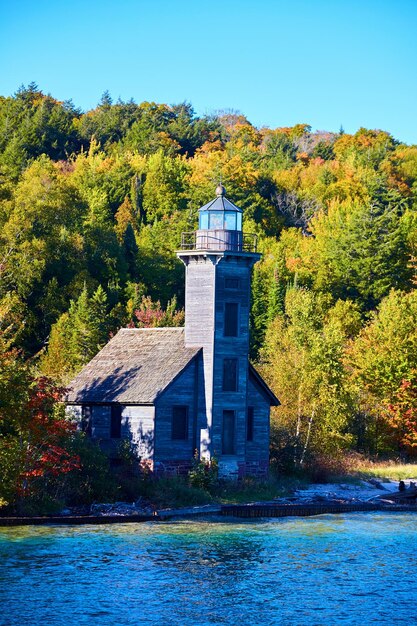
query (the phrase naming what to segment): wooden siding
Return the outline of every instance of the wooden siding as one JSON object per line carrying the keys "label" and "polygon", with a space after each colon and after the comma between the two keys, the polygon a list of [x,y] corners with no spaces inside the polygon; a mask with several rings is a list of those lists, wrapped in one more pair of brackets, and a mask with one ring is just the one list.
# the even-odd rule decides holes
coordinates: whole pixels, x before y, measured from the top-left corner
{"label": "wooden siding", "polygon": [[[116,439],[110,438],[111,410],[111,404],[91,405],[92,432],[91,437],[101,442],[106,450],[110,452],[115,452],[119,443],[123,439],[128,439],[135,447],[139,457],[146,460],[153,459],[154,439],[154,420],[155,410],[154,406],[141,406],[121,405],[121,437]],[[80,425],[82,414],[82,405],[70,405],[66,407],[66,414],[72,418]]]}
{"label": "wooden siding", "polygon": [[[186,345],[197,345],[203,347],[204,379],[204,403],[199,395],[198,428],[201,454],[215,455],[221,460],[222,448],[223,410],[233,410],[235,414],[235,454],[227,457],[226,461],[244,461],[246,453],[246,425],[248,382],[249,326],[251,268],[259,256],[255,255],[223,253],[197,254],[182,252],[178,254],[186,266],[186,306],[185,335]],[[238,359],[238,383],[236,392],[223,392],[223,361],[227,358]],[[238,303],[238,337],[224,336],[225,303]]]}
{"label": "wooden siding", "polygon": [[[154,459],[156,463],[168,460],[176,461],[180,460],[191,461],[195,448],[196,418],[196,397],[198,393],[196,386],[196,378],[198,370],[199,359],[194,359],[162,395],[157,400],[155,404],[155,454]],[[172,440],[172,428],[173,406],[188,406],[188,435],[186,440]]]}
{"label": "wooden siding", "polygon": [[264,395],[250,379],[248,382],[248,406],[254,406],[254,412],[253,441],[246,441],[246,461],[267,461],[269,458],[270,420],[270,406],[269,402]]}
{"label": "wooden siding", "polygon": [[206,391],[205,378],[205,371],[204,352],[198,360],[197,378],[196,383],[197,391],[196,400],[197,412],[196,437],[195,447],[199,450],[201,456],[206,457],[210,455],[210,442],[211,438],[210,434],[211,430],[207,427]]}
{"label": "wooden siding", "polygon": [[154,445],[154,428],[155,406],[123,406],[122,411],[122,437],[128,438],[132,442],[136,449],[138,456],[143,460],[148,460],[153,459]]}
{"label": "wooden siding", "polygon": [[82,411],[82,406],[80,405],[66,405],[65,408],[65,413],[68,418],[74,421],[77,425],[81,425]]}
{"label": "wooden siding", "polygon": [[[249,333],[250,285],[252,259],[243,256],[236,255],[223,257],[216,267],[215,336],[213,366],[213,415],[212,444],[217,456],[221,459],[223,422],[223,410],[235,410],[235,453],[233,457],[237,460],[245,460],[247,392],[248,371]],[[223,362],[225,358],[238,358],[237,392],[223,392]],[[225,303],[238,303],[238,337],[224,337]],[[238,280],[238,288],[231,289],[226,287],[226,278]]]}
{"label": "wooden siding", "polygon": [[106,405],[92,405],[91,410],[91,418],[92,428],[91,432],[93,438],[103,440],[110,439],[111,408],[110,404]]}
{"label": "wooden siding", "polygon": [[202,428],[206,430],[202,435],[202,445],[199,452],[205,455],[210,454],[211,447],[210,443],[211,439],[213,395],[213,363],[214,333],[214,316],[216,277],[216,264],[219,259],[218,255],[180,256],[186,265],[185,316],[185,338],[186,346],[203,346],[203,360],[204,366],[200,378],[203,378],[203,387],[200,393],[204,392],[203,397],[199,397],[198,406],[199,421],[198,432]]}

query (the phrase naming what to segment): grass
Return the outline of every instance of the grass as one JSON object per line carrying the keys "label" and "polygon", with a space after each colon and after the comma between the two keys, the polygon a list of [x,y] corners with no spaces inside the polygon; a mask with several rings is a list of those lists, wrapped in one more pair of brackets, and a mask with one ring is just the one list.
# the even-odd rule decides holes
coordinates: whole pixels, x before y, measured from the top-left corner
{"label": "grass", "polygon": [[294,490],[302,488],[314,482],[343,483],[358,483],[362,480],[373,478],[396,481],[417,477],[417,464],[401,464],[393,462],[374,462],[364,459],[356,459],[344,468],[332,468],[333,471],[323,471],[320,475],[320,480],[315,479],[308,472],[294,476],[278,476],[271,475],[268,480],[262,481],[247,477],[238,482],[223,480],[209,490],[203,488],[191,486],[185,478],[172,477],[145,481],[140,492],[156,508],[176,508],[209,504],[240,504],[261,501],[269,501],[290,495]]}
{"label": "grass", "polygon": [[397,481],[408,479],[412,479],[417,477],[417,464],[401,464],[389,462],[381,462],[375,463],[366,464],[362,467],[358,467],[355,473],[362,479],[373,478],[383,479]]}
{"label": "grass", "polygon": [[263,482],[249,477],[238,482],[222,480],[209,491],[205,489],[190,486],[186,479],[173,477],[171,478],[160,478],[156,480],[149,480],[142,488],[141,493],[156,508],[175,508],[208,504],[236,504],[260,501],[267,501],[288,495],[294,490],[307,483],[303,478],[285,477],[276,478],[271,477]]}
{"label": "grass", "polygon": [[382,481],[397,481],[417,478],[417,463],[402,463],[394,460],[376,461],[356,454],[352,454],[339,458],[330,459],[326,458],[320,459],[313,464],[308,468],[306,476],[310,483],[338,483],[342,482],[355,483],[373,478]]}
{"label": "grass", "polygon": [[272,476],[268,480],[260,481],[248,477],[236,483],[229,481],[223,481],[216,490],[214,494],[214,499],[221,504],[237,504],[260,501],[267,501],[286,496],[290,494],[294,490],[303,486],[307,481],[303,478],[286,477],[285,476],[277,478]]}

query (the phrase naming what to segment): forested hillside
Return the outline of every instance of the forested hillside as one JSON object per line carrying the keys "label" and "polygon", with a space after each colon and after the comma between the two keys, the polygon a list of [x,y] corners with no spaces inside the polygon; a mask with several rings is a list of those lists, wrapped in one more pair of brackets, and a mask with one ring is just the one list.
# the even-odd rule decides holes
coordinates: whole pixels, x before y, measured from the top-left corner
{"label": "forested hillside", "polygon": [[341,450],[408,455],[417,447],[417,293],[415,289],[417,236],[417,146],[402,145],[386,131],[361,129],[356,134],[313,132],[304,122],[290,128],[256,128],[240,113],[222,112],[210,117],[197,117],[189,104],[172,105],[113,101],[106,92],[96,109],[83,113],[70,102],[59,102],[32,84],[10,97],[0,97],[0,348],[0,407],[4,434],[17,419],[18,407],[31,402],[24,389],[37,376],[47,376],[60,385],[67,383],[122,325],[181,325],[183,318],[183,267],[176,257],[181,232],[196,228],[198,208],[212,198],[219,178],[225,184],[228,197],[244,210],[244,231],[257,233],[262,259],[253,272],[252,357],[283,404],[274,414],[273,459],[280,466],[303,463],[310,454],[329,456]]}

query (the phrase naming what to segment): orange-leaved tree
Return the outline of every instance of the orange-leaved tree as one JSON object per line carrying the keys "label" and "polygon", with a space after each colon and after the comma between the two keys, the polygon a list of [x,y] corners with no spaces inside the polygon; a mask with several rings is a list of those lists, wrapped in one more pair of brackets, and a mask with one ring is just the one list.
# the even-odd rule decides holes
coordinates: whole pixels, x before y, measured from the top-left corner
{"label": "orange-leaved tree", "polygon": [[397,444],[400,456],[417,456],[417,370],[413,370],[411,380],[402,380],[401,384],[396,394],[395,400],[388,407],[388,422],[393,430],[393,434]]}
{"label": "orange-leaved tree", "polygon": [[80,459],[72,450],[72,442],[76,426],[64,417],[57,407],[65,392],[65,388],[57,387],[48,377],[34,378],[16,350],[12,348],[0,353],[0,471],[2,478],[0,489],[0,505],[15,505],[29,498],[42,499],[47,495],[54,499],[65,475],[80,468]]}

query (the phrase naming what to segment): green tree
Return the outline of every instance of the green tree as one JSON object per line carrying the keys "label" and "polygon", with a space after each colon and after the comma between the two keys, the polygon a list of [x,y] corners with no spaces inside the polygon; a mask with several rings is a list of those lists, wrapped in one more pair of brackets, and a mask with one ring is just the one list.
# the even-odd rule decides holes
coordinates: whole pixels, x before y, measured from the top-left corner
{"label": "green tree", "polygon": [[391,435],[388,427],[386,410],[388,405],[396,403],[396,395],[403,380],[412,380],[412,375],[417,366],[417,292],[414,290],[409,293],[392,290],[390,294],[382,300],[376,312],[372,313],[370,320],[352,344],[347,354],[347,362],[361,411],[360,416],[364,425],[359,429],[365,439],[358,444],[369,447],[373,453],[391,451]]}
{"label": "green tree", "polygon": [[17,180],[30,161],[44,154],[54,160],[65,159],[80,148],[76,128],[80,113],[70,101],[62,103],[42,93],[36,84],[32,83],[26,87],[22,86],[13,97],[9,98],[0,97],[0,166],[13,180]]}
{"label": "green tree", "polygon": [[356,308],[351,302],[338,301],[333,307],[328,296],[313,293],[303,289],[294,288],[287,291],[285,303],[285,316],[279,316],[269,325],[261,355],[262,370],[281,402],[279,423],[273,422],[274,427],[280,431],[279,449],[272,451],[279,463],[281,454],[290,454],[294,465],[303,465],[310,453],[331,455],[348,446],[350,442],[347,426],[352,407],[343,360],[345,347],[349,337],[359,329],[360,317]]}
{"label": "green tree", "polygon": [[109,339],[110,332],[116,329],[110,327],[109,309],[107,295],[100,284],[90,298],[86,285],[77,300],[71,301],[69,311],[61,315],[52,327],[47,351],[40,359],[40,369],[43,374],[61,382],[67,383],[81,368],[93,358]]}
{"label": "green tree", "polygon": [[292,167],[296,161],[297,149],[289,134],[280,129],[266,132],[263,142],[265,153],[265,159],[269,168],[286,169]]}
{"label": "green tree", "polygon": [[405,207],[395,204],[384,206],[375,204],[365,205],[361,203],[341,202],[333,201],[326,212],[321,210],[310,222],[310,229],[315,238],[310,242],[311,255],[310,262],[315,288],[332,294],[335,298],[354,299],[365,309],[373,309],[382,298],[387,295],[392,288],[408,288],[411,284],[411,273],[408,263],[410,251],[408,246],[406,225],[402,219]]}
{"label": "green tree", "polygon": [[99,104],[96,108],[86,113],[80,117],[78,128],[80,139],[85,147],[89,146],[90,142],[95,141],[99,143],[104,149],[108,149],[113,144],[121,141],[138,118],[139,107],[132,101],[126,103],[119,101],[114,105],[108,91],[105,91]]}
{"label": "green tree", "polygon": [[156,218],[160,218],[170,216],[177,210],[183,210],[187,207],[185,192],[185,178],[188,168],[184,159],[180,157],[172,158],[164,155],[162,151],[159,151],[148,158],[146,173],[146,178],[143,188],[143,208],[148,222],[153,222]]}

